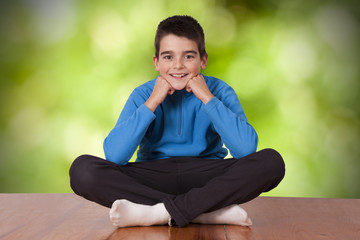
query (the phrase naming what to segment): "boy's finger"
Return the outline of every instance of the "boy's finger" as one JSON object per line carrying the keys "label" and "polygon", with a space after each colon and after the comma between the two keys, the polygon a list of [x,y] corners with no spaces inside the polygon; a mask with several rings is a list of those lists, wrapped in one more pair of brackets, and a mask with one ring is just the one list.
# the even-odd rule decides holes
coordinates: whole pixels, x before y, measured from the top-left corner
{"label": "boy's finger", "polygon": [[190,78],[186,84],[185,88],[188,92],[188,88],[191,88],[190,85],[193,78]]}
{"label": "boy's finger", "polygon": [[190,84],[187,84],[185,89],[186,89],[187,92],[191,92],[192,90],[190,86],[188,85]]}
{"label": "boy's finger", "polygon": [[199,74],[195,76],[194,79],[203,80],[204,80],[203,76],[200,74]]}
{"label": "boy's finger", "polygon": [[172,95],[175,91],[175,90],[169,82],[167,82],[168,87],[169,91],[168,89],[168,94]]}
{"label": "boy's finger", "polygon": [[165,81],[168,82],[164,77],[160,75],[160,77],[159,75],[157,80],[161,81]]}

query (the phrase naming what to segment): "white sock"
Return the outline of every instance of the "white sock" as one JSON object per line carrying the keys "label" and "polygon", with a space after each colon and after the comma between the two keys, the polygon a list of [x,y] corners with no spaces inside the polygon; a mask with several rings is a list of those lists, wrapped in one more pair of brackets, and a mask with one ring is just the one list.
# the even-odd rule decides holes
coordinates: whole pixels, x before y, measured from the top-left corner
{"label": "white sock", "polygon": [[247,212],[238,205],[234,205],[236,204],[211,212],[202,214],[194,219],[192,222],[194,223],[211,224],[224,224],[237,225],[248,226],[252,225],[252,221],[251,220],[248,216]]}
{"label": "white sock", "polygon": [[109,214],[111,222],[116,226],[119,227],[141,226],[162,225],[168,223],[170,216],[165,207],[163,203],[159,203],[155,205],[151,206],[139,204],[134,203],[124,199],[120,200],[116,200],[113,204]]}

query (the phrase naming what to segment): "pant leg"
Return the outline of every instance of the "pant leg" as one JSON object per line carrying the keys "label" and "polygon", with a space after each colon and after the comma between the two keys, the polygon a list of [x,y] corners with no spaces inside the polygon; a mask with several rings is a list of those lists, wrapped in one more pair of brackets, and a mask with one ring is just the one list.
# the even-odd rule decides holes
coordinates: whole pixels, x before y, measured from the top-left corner
{"label": "pant leg", "polygon": [[112,203],[116,200],[121,199],[126,199],[133,202],[148,205],[153,205],[160,202],[165,198],[176,196],[170,193],[173,189],[172,184],[176,179],[172,178],[171,170],[164,170],[167,166],[162,167],[163,174],[156,170],[156,166],[162,163],[153,164],[145,163],[131,164],[124,166],[120,166],[104,159],[89,155],[82,155],[75,160],[72,165],[69,172],[70,176],[70,183],[73,190],[76,194],[107,207],[111,207]]}
{"label": "pant leg", "polygon": [[179,158],[159,160],[148,163],[136,163],[120,166],[106,160],[88,155],[81,156],[75,160],[70,170],[71,185],[75,193],[97,203],[109,207],[116,199],[127,199],[133,202],[150,205],[163,202],[169,213],[179,226],[185,226],[193,219],[202,213],[215,210],[235,203],[239,204],[251,200],[263,192],[271,190],[280,182],[284,174],[284,163],[281,157],[275,150],[267,149],[240,159],[218,160],[209,160],[189,158]]}
{"label": "pant leg", "polygon": [[[195,187],[201,187],[211,179],[220,174],[217,172],[211,172],[211,174],[191,174],[191,182],[186,184],[186,188],[181,182],[182,173],[186,167],[195,168],[201,167],[197,165],[195,160],[202,163],[204,159],[197,159],[186,157],[178,157],[159,160],[148,162],[141,162],[129,163],[123,167],[104,159],[89,155],[83,155],[74,160],[69,172],[70,176],[70,184],[74,192],[78,195],[107,207],[110,207],[115,200],[120,199],[126,199],[133,202],[148,205],[153,205],[163,201],[163,199],[182,194]],[[191,166],[181,166],[187,162],[192,163]]]}
{"label": "pant leg", "polygon": [[[258,196],[263,192],[269,191],[278,185],[283,178],[285,173],[285,164],[280,154],[274,150],[270,149],[266,149],[252,154],[240,159],[235,159],[214,161],[214,166],[218,167],[222,162],[226,169],[223,173],[207,182],[203,187],[190,189],[187,193],[164,199],[164,203],[166,208],[178,226],[182,227],[186,225],[193,219],[203,213],[212,211],[234,204],[240,204],[251,200]],[[207,161],[206,164],[212,164]]]}

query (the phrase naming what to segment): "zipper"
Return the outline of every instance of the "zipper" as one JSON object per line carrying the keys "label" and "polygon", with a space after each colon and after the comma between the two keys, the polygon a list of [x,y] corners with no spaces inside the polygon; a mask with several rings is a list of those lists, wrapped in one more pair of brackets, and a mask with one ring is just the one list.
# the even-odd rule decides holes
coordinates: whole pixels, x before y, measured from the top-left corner
{"label": "zipper", "polygon": [[183,97],[182,95],[181,98],[179,102],[178,107],[179,108],[178,111],[179,116],[178,117],[178,135],[181,135],[182,133],[182,117],[183,119],[182,113]]}

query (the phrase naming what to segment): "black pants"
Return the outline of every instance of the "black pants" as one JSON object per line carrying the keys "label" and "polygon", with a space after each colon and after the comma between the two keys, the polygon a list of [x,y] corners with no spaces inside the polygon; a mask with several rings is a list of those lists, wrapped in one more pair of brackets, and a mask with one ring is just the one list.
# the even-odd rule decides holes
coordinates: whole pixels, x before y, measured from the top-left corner
{"label": "black pants", "polygon": [[148,205],[152,205],[163,202],[167,210],[178,226],[182,227],[187,225],[193,219],[203,213],[213,211],[234,204],[241,204],[253,199],[262,193],[270,190],[277,186],[284,177],[285,169],[284,161],[279,153],[271,149],[265,149],[239,159],[212,160],[188,157],[177,157],[143,163],[129,163],[123,167],[103,159],[88,155],[82,155],[75,160],[70,169],[70,178],[71,186],[75,193],[89,200],[94,201],[109,208],[116,199],[126,199],[133,202]]}

